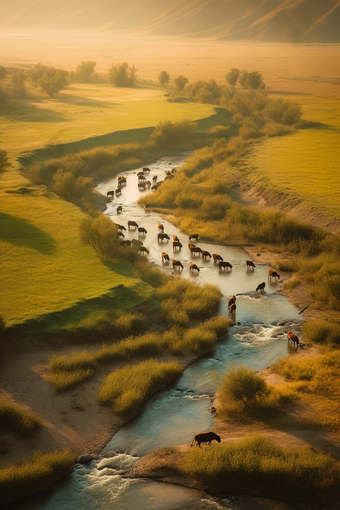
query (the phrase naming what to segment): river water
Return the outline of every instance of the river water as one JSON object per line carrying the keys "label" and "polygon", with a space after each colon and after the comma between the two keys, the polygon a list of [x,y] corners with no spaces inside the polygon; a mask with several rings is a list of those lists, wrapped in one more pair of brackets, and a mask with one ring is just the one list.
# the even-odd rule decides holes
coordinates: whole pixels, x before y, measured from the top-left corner
{"label": "river water", "polygon": [[[213,397],[229,364],[245,364],[256,370],[261,370],[271,365],[281,358],[288,356],[287,333],[289,329],[300,330],[302,319],[297,310],[282,296],[274,293],[280,288],[278,283],[268,281],[268,266],[256,264],[254,271],[246,270],[245,260],[250,257],[242,248],[198,241],[194,243],[211,253],[218,253],[234,267],[229,272],[220,272],[209,258],[206,262],[196,256],[195,262],[201,269],[197,276],[190,274],[189,262],[193,260],[188,245],[188,238],[158,213],[146,211],[136,204],[141,194],[137,187],[140,168],[126,173],[128,185],[123,188],[121,197],[112,199],[105,213],[117,223],[127,227],[127,220],[134,220],[148,231],[145,238],[139,238],[149,250],[149,260],[162,267],[161,252],[166,251],[172,257],[181,260],[184,267],[181,277],[192,279],[201,283],[213,283],[219,286],[223,295],[220,310],[221,315],[228,316],[227,300],[232,294],[237,296],[236,324],[230,328],[227,337],[219,342],[214,352],[188,367],[180,379],[172,386],[153,397],[145,407],[141,415],[123,427],[106,446],[97,460],[88,465],[76,465],[72,476],[58,485],[56,489],[7,506],[12,509],[39,510],[73,510],[78,507],[84,510],[107,509],[124,510],[172,510],[182,508],[218,509],[227,508],[231,510],[262,508],[260,500],[256,507],[241,498],[215,501],[200,491],[151,481],[125,479],[122,475],[133,467],[139,457],[159,448],[189,442],[196,433],[210,430],[214,424],[209,409]],[[145,176],[150,180],[156,174],[159,181],[164,179],[164,171],[180,166],[186,154],[170,158],[163,158],[150,166],[151,172]],[[96,187],[100,192],[106,195],[107,191],[117,189],[118,176]],[[160,221],[171,239],[168,243],[158,243],[157,236]],[[278,502],[263,501],[264,507],[268,510],[291,508]],[[184,247],[174,255],[172,249],[172,235],[177,235]],[[138,238],[138,232],[126,229],[125,238]],[[266,293],[255,292],[257,285],[264,281],[266,285]],[[164,271],[173,272],[171,265],[163,265]],[[117,205],[122,205],[124,211],[117,216]],[[281,280],[290,276],[282,273]]]}

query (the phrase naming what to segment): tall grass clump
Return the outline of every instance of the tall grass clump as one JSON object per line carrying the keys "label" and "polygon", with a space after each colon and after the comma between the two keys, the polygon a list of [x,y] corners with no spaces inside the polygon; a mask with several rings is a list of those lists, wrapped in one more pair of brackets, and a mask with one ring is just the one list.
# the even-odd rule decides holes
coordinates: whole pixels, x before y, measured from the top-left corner
{"label": "tall grass clump", "polygon": [[49,366],[51,374],[49,380],[53,385],[57,391],[64,391],[91,377],[97,367],[97,362],[94,354],[86,350],[87,351],[73,352],[70,356],[66,355],[60,355],[62,356],[54,355],[49,362]]}
{"label": "tall grass clump", "polygon": [[167,275],[161,269],[157,267],[153,267],[149,262],[138,261],[134,263],[135,268],[135,272],[138,277],[153,287],[157,288],[164,284],[168,279]]}
{"label": "tall grass clump", "polygon": [[320,320],[318,321],[311,321],[303,323],[303,332],[304,336],[308,338],[311,342],[319,344],[331,344],[340,345],[340,323],[332,323],[325,320]]}
{"label": "tall grass clump", "polygon": [[146,334],[135,337],[130,337],[118,343],[111,345],[112,346],[105,345],[95,355],[96,360],[101,363],[116,361],[128,360],[134,357],[141,356],[154,356],[162,353],[163,348],[161,335],[158,333],[144,333]]}
{"label": "tall grass clump", "polygon": [[339,473],[339,465],[329,456],[322,454],[316,454],[308,448],[294,449],[284,449],[276,445],[269,439],[259,436],[250,436],[236,442],[225,445],[215,445],[208,448],[193,448],[184,453],[184,471],[199,480],[206,489],[231,494],[253,494],[300,503],[319,503],[331,500],[337,496],[337,488],[340,480]]}
{"label": "tall grass clump", "polygon": [[24,436],[28,436],[35,432],[41,425],[41,421],[39,417],[34,414],[23,409],[16,405],[6,401],[0,400],[0,426],[7,427]]}
{"label": "tall grass clump", "polygon": [[77,385],[87,379],[91,377],[95,370],[89,369],[76,369],[71,372],[60,372],[54,373],[49,376],[49,380],[56,390],[57,391],[64,391],[68,389]]}
{"label": "tall grass clump", "polygon": [[138,365],[132,366],[129,365],[121,369],[116,370],[107,376],[99,391],[98,396],[99,402],[105,405],[109,405],[113,411],[119,414],[123,414],[138,410],[145,401],[157,390],[171,382],[182,373],[183,368],[179,363],[173,362],[160,362],[150,359]]}
{"label": "tall grass clump", "polygon": [[0,504],[5,504],[34,494],[48,489],[59,480],[70,473],[75,460],[74,456],[66,451],[59,452],[55,452],[43,455],[41,452],[36,452],[32,460],[27,460],[19,464],[11,464],[4,467],[0,468]]}

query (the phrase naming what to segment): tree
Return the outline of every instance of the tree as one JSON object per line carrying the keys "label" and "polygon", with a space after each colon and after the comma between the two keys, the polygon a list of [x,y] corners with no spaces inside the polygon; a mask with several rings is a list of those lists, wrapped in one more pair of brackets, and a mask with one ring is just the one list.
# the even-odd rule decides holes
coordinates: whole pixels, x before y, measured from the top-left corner
{"label": "tree", "polygon": [[10,77],[9,81],[15,92],[20,95],[25,95],[26,93],[26,82],[27,76],[26,72],[22,69],[21,69],[14,71],[10,76]]}
{"label": "tree", "polygon": [[70,77],[71,81],[82,83],[90,83],[97,80],[98,74],[93,71],[97,63],[93,61],[84,61],[77,66],[76,70],[70,73]]}
{"label": "tree", "polygon": [[80,225],[80,235],[81,241],[85,244],[90,244],[101,257],[108,259],[117,256],[119,249],[119,240],[117,236],[117,227],[107,216],[100,214],[99,216],[93,219],[89,217],[83,220]]}
{"label": "tree", "polygon": [[8,159],[7,154],[8,153],[4,150],[0,150],[0,174],[4,172],[11,164]]}
{"label": "tree", "polygon": [[0,66],[0,80],[4,79],[7,75],[7,71],[5,67],[4,66]]}
{"label": "tree", "polygon": [[39,63],[34,68],[29,71],[29,76],[35,86],[39,86],[51,97],[56,94],[65,87],[68,83],[68,72],[61,69],[56,69],[53,67],[49,67]]}
{"label": "tree", "polygon": [[257,71],[251,72],[250,72],[243,70],[240,74],[239,78],[239,82],[244,88],[249,89],[256,90],[265,88],[265,84],[263,80],[262,74]]}
{"label": "tree", "polygon": [[182,75],[181,75],[173,80],[179,90],[182,91],[187,83],[189,82],[188,78],[187,78]]}
{"label": "tree", "polygon": [[232,85],[233,86],[235,86],[240,74],[240,70],[236,68],[231,68],[229,72],[226,75],[226,81]]}
{"label": "tree", "polygon": [[110,69],[108,74],[109,80],[112,84],[118,87],[134,87],[136,80],[136,70],[135,66],[129,67],[129,64],[127,62],[123,62],[116,65],[112,65]]}
{"label": "tree", "polygon": [[159,74],[158,78],[161,86],[164,87],[165,84],[169,83],[170,79],[170,76],[168,72],[167,71],[163,71]]}

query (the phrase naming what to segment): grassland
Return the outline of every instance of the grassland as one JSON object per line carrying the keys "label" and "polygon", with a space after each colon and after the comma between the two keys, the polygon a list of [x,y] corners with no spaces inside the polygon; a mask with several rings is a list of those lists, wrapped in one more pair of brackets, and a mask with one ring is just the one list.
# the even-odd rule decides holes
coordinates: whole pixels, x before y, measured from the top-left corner
{"label": "grassland", "polygon": [[247,176],[250,182],[259,187],[288,195],[304,203],[311,209],[317,209],[328,215],[340,220],[340,181],[339,177],[340,159],[339,147],[340,141],[340,101],[336,99],[328,99],[305,96],[296,98],[302,108],[306,122],[306,128],[292,133],[288,136],[270,138],[252,148],[251,154],[247,159]]}

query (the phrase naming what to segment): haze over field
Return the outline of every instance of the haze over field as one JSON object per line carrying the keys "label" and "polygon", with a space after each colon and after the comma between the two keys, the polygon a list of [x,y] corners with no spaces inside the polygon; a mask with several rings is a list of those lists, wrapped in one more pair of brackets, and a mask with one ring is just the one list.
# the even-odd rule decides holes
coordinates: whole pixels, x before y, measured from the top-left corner
{"label": "haze over field", "polygon": [[340,42],[340,0],[181,0],[174,0],[170,3],[164,0],[87,0],[59,0],[58,2],[42,0],[1,0],[0,5],[1,16],[0,28],[35,28],[72,30],[77,29],[99,29],[103,31],[124,31],[138,35],[173,35],[189,37],[205,37],[217,39],[274,41],[281,42]]}

